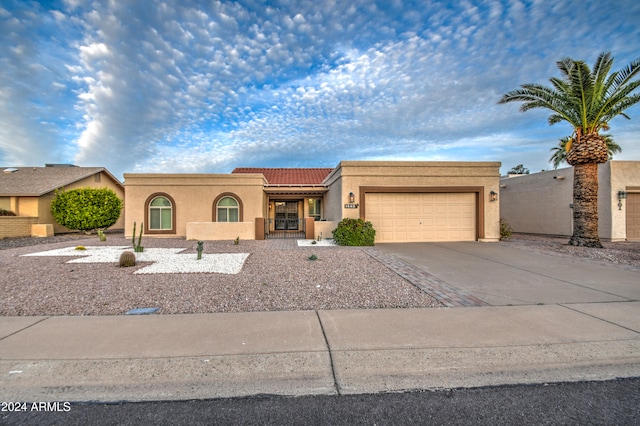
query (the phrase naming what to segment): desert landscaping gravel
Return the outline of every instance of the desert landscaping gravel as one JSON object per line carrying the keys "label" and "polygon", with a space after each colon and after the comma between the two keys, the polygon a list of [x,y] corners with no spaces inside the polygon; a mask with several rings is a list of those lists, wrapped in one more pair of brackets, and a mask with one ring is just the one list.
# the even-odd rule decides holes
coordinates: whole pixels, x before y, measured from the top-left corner
{"label": "desert landscaping gravel", "polygon": [[[109,235],[106,242],[99,242],[97,237],[69,236],[55,237],[47,244],[27,245],[25,241],[0,240],[0,267],[2,274],[0,316],[52,315],[119,315],[135,308],[156,307],[163,314],[371,308],[437,307],[441,304],[356,247],[302,247],[285,250],[267,248],[267,241],[242,241],[237,246],[231,241],[204,242],[204,253],[249,253],[239,274],[206,273],[178,273],[134,274],[137,270],[149,266],[149,262],[141,262],[134,267],[122,268],[116,263],[66,263],[74,258],[58,256],[23,256],[32,253],[77,246],[131,246],[130,241],[120,236]],[[187,248],[183,253],[196,257],[196,242],[182,239],[148,239],[143,239],[144,247]],[[318,260],[308,259],[314,253]]]}
{"label": "desert landscaping gravel", "polygon": [[[237,246],[231,241],[204,242],[204,255],[219,253],[249,253],[239,274],[208,273],[169,273],[135,274],[138,270],[149,266],[149,262],[141,262],[134,267],[121,268],[115,263],[66,263],[73,258],[57,256],[23,256],[27,254],[78,246],[131,246],[131,241],[118,234],[109,234],[106,242],[100,242],[97,237],[74,234],[41,239],[25,238],[0,240],[0,316],[97,315],[120,315],[134,308],[156,307],[161,314],[298,310],[443,307],[437,300],[426,294],[356,247],[298,247],[294,249],[274,249],[265,241],[242,241]],[[567,246],[567,239],[515,234],[512,238],[498,244],[508,244],[520,249],[540,251],[566,257],[584,257],[596,261],[635,269],[640,268],[640,242],[604,243],[606,249],[593,249]],[[182,253],[196,257],[196,242],[175,238],[145,238],[142,243],[149,248],[186,248]],[[314,253],[318,259],[313,261],[308,259]]]}

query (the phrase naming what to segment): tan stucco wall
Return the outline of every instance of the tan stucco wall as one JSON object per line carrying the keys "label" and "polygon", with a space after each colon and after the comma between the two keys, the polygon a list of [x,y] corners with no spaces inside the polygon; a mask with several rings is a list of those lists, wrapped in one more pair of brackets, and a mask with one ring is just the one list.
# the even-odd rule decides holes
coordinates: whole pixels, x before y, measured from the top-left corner
{"label": "tan stucco wall", "polygon": [[131,236],[134,221],[139,225],[148,218],[145,209],[145,202],[154,193],[165,193],[172,197],[175,202],[175,234],[154,234],[158,236],[166,236],[187,237],[186,224],[190,222],[212,222],[213,202],[219,194],[230,192],[238,196],[242,202],[243,212],[242,221],[253,223],[256,217],[265,217],[266,211],[266,201],[263,189],[265,182],[264,177],[260,174],[232,174],[228,175],[216,174],[125,174],[125,235]]}
{"label": "tan stucco wall", "polygon": [[518,175],[500,180],[500,203],[501,215],[516,232],[547,234],[552,235],[572,235],[572,210],[570,206],[572,202],[573,168],[561,169],[527,175]]}
{"label": "tan stucco wall", "polygon": [[31,235],[31,231],[32,225],[37,223],[37,217],[17,216],[0,216],[0,239],[5,238],[25,237]]}
{"label": "tan stucco wall", "polygon": [[[571,236],[572,232],[573,213],[570,205],[573,201],[573,167],[501,179],[501,216],[506,219],[516,232]],[[611,161],[598,166],[598,192],[599,234],[601,239],[608,241],[624,240],[626,235],[626,220],[624,202],[622,210],[618,209],[618,191],[640,192],[640,161]]]}
{"label": "tan stucco wall", "polygon": [[315,221],[314,224],[314,238],[318,238],[321,234],[321,239],[332,239],[333,237],[332,231],[335,230],[339,222],[340,221]]}
{"label": "tan stucco wall", "polygon": [[186,240],[234,240],[238,238],[241,240],[255,240],[255,221],[253,222],[238,222],[234,223],[212,222],[188,222],[186,225]]}
{"label": "tan stucco wall", "polygon": [[611,179],[608,188],[608,196],[611,202],[606,204],[610,205],[611,213],[611,240],[621,240],[626,238],[626,200],[622,200],[622,206],[621,211],[618,207],[618,191],[622,191],[640,193],[640,161],[609,161]]}
{"label": "tan stucco wall", "polygon": [[484,240],[496,242],[499,238],[500,197],[496,202],[488,202],[489,191],[499,192],[500,162],[422,162],[400,161],[342,161],[324,182],[331,188],[328,196],[332,209],[326,219],[339,221],[341,217],[361,218],[361,207],[353,209],[343,207],[348,203],[349,192],[353,192],[355,196],[355,203],[362,204],[360,197],[360,188],[365,187],[385,186],[392,187],[484,187],[483,213],[484,223]]}
{"label": "tan stucco wall", "polygon": [[2,196],[1,198],[0,196],[0,209],[9,210],[7,211],[12,211],[11,204],[11,197],[6,196]]}

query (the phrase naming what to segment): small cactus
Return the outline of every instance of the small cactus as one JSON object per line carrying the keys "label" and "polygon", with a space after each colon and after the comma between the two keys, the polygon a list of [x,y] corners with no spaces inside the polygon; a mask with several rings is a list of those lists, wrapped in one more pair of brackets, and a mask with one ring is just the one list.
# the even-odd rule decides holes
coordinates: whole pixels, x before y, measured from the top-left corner
{"label": "small cactus", "polygon": [[198,241],[197,244],[197,260],[201,260],[202,259],[203,245],[203,241]]}
{"label": "small cactus", "polygon": [[310,255],[307,259],[311,261],[314,261],[318,259],[318,258],[315,254],[311,254],[313,255]]}
{"label": "small cactus", "polygon": [[234,241],[234,245],[239,245],[240,239],[239,235]]}
{"label": "small cactus", "polygon": [[119,260],[119,266],[122,267],[128,267],[135,266],[136,262],[136,258],[134,253],[130,251],[125,251],[121,253]]}

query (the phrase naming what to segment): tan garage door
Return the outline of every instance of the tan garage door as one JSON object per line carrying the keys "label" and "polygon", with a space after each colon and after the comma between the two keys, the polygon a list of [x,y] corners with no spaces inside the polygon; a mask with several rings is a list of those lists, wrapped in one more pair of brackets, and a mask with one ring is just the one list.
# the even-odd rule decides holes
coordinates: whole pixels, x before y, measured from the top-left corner
{"label": "tan garage door", "polygon": [[626,236],[627,240],[640,240],[640,193],[628,193],[626,201]]}
{"label": "tan garage door", "polygon": [[376,242],[462,241],[474,241],[476,237],[475,193],[372,193],[366,194],[365,213],[366,220],[371,221],[376,231]]}

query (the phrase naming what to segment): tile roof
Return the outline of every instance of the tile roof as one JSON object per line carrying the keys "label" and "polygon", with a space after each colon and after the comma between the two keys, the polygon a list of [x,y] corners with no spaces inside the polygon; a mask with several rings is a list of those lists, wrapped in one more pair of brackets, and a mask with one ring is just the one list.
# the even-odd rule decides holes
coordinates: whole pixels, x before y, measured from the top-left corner
{"label": "tile roof", "polygon": [[[55,167],[0,167],[0,196],[40,196],[100,172],[104,172],[117,183],[123,185],[111,173],[103,167],[53,166]],[[15,170],[11,172],[8,170]]]}
{"label": "tile roof", "polygon": [[320,185],[334,168],[236,168],[231,173],[262,173],[269,184],[312,185]]}

